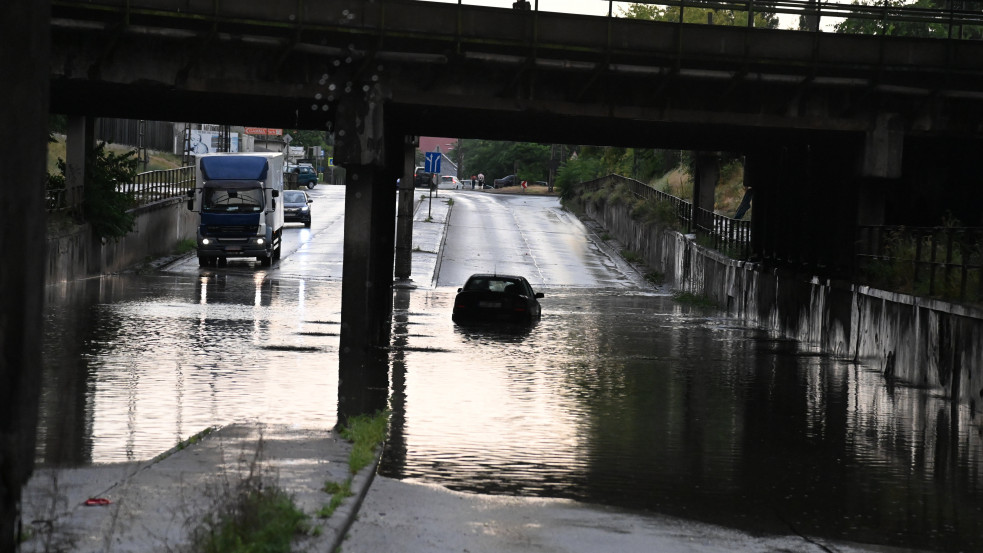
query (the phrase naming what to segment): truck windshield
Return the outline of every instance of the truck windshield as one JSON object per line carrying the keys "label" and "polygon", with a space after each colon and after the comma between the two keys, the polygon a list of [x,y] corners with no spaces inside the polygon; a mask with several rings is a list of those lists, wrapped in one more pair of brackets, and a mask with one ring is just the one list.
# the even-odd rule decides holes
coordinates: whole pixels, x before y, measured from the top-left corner
{"label": "truck windshield", "polygon": [[204,187],[202,208],[203,212],[220,213],[254,213],[263,211],[264,201],[263,190],[259,187],[249,188],[208,185]]}

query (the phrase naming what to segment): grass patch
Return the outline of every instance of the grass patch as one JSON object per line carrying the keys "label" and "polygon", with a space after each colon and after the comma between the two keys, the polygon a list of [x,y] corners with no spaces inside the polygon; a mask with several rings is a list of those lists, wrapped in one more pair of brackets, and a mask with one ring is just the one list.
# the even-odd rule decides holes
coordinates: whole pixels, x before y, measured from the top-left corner
{"label": "grass patch", "polygon": [[330,518],[346,498],[354,495],[351,490],[352,478],[362,469],[372,463],[375,458],[375,449],[385,440],[390,412],[386,410],[372,416],[364,415],[351,418],[346,426],[340,430],[341,436],[352,443],[352,449],[349,455],[349,477],[342,483],[327,481],[322,490],[331,495],[331,499],[316,513],[318,517],[323,519]]}
{"label": "grass patch", "polygon": [[203,553],[286,553],[290,551],[293,538],[308,531],[307,516],[295,506],[291,496],[279,488],[260,486],[256,488],[247,487],[223,510],[217,514],[207,516],[205,527],[209,530],[200,533],[196,545],[196,551]]}
{"label": "grass patch", "polygon": [[680,303],[697,307],[719,308],[718,304],[712,300],[704,296],[698,295],[688,292],[673,292],[673,298]]}
{"label": "grass patch", "polygon": [[656,285],[663,285],[666,280],[665,274],[661,272],[657,271],[652,271],[645,274],[644,278],[649,282]]}
{"label": "grass patch", "polygon": [[342,483],[330,482],[326,482],[323,490],[332,496],[328,504],[324,505],[316,514],[319,518],[324,519],[330,518],[345,499],[352,496],[351,485],[351,478]]}
{"label": "grass patch", "polygon": [[452,206],[454,205],[454,199],[452,198],[448,198],[445,202],[447,205]]}
{"label": "grass patch", "polygon": [[622,249],[619,254],[628,262],[634,264],[639,264],[644,261],[641,255],[633,251],[626,249]]}
{"label": "grass patch", "polygon": [[612,236],[609,233],[605,232],[600,237],[603,241],[607,241],[611,240]]}
{"label": "grass patch", "polygon": [[196,240],[192,239],[185,239],[178,242],[175,247],[175,253],[182,255],[186,254],[197,249]]}
{"label": "grass patch", "polygon": [[388,427],[389,411],[384,411],[372,416],[358,416],[349,420],[347,426],[341,430],[341,436],[353,444],[352,450],[349,457],[349,472],[353,475],[373,461],[375,448],[384,441]]}
{"label": "grass patch", "polygon": [[279,487],[267,468],[262,465],[263,443],[262,437],[257,448],[250,460],[243,462],[239,469],[242,473],[236,478],[225,478],[217,489],[203,491],[215,494],[214,505],[210,513],[201,518],[191,533],[193,549],[195,553],[290,553],[293,539],[297,536],[309,533],[311,529],[308,516],[296,506],[292,496]]}

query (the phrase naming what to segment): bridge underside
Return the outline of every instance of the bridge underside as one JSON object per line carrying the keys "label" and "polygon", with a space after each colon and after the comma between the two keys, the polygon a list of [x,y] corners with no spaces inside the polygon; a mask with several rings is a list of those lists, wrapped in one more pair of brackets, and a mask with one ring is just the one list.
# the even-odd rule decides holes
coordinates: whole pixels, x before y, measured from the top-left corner
{"label": "bridge underside", "polygon": [[403,136],[415,135],[737,152],[747,154],[746,183],[755,187],[754,252],[760,259],[849,277],[857,224],[938,224],[948,208],[966,225],[980,225],[983,190],[976,175],[977,156],[983,149],[983,43],[865,37],[699,25],[680,25],[397,0],[327,0],[298,4],[303,10],[289,14],[262,0],[229,3],[189,2],[182,12],[169,11],[167,0],[129,0],[99,11],[83,1],[62,0],[54,8],[51,72],[51,110],[67,114],[324,130],[335,133],[335,161],[350,169],[346,207],[363,223],[346,226],[343,334],[358,351],[369,351],[380,331],[360,312],[391,302],[392,244],[377,233],[391,231],[394,179],[411,171],[403,155]]}

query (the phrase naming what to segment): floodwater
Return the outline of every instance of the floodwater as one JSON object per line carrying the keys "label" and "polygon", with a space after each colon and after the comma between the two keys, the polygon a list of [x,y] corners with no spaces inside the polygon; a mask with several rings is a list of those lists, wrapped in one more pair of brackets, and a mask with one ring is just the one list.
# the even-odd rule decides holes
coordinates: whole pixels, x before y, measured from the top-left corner
{"label": "floodwater", "polygon": [[[712,309],[681,305],[667,295],[621,275],[614,261],[569,232],[547,244],[532,240],[548,231],[528,228],[520,235],[524,248],[510,248],[512,259],[533,258],[541,276],[533,286],[545,293],[543,319],[531,328],[461,328],[450,322],[455,280],[478,255],[459,239],[476,246],[477,214],[490,206],[462,195],[456,203],[437,289],[396,290],[390,365],[392,424],[381,473],[473,492],[569,498],[645,512],[658,512],[750,530],[944,551],[983,551],[983,441],[979,417],[926,390],[892,385],[873,369],[825,355],[722,316]],[[127,274],[49,286],[38,448],[38,461],[52,466],[149,459],[206,427],[250,419],[324,429],[336,424],[341,282],[299,270],[316,260],[311,253],[287,257],[270,270],[243,263],[205,270],[186,263],[178,273]],[[585,250],[587,272],[546,251],[563,242]],[[556,209],[528,199],[500,203],[521,224],[530,219],[523,210]],[[586,273],[591,284],[556,286],[556,275]],[[297,232],[297,240],[309,240],[315,230]]]}
{"label": "floodwater", "polygon": [[[792,533],[951,551],[983,550],[981,438],[964,411],[953,412],[945,400],[919,389],[887,386],[882,376],[861,366],[819,355],[703,309],[681,306],[667,296],[641,290],[545,288],[545,318],[531,329],[460,328],[449,320],[454,288],[397,291],[391,359],[393,426],[381,473],[482,493],[550,496],[671,514],[763,532]],[[182,276],[134,275],[94,279],[51,291],[38,459],[49,464],[85,464],[149,458],[209,425],[250,419],[327,428],[335,423],[340,282],[269,280],[250,269],[191,278]]]}

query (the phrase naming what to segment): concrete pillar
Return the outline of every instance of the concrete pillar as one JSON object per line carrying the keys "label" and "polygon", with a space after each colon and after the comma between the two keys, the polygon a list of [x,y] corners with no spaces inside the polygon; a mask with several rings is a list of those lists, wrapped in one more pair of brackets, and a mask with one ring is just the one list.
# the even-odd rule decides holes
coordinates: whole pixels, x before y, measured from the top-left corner
{"label": "concrete pillar", "polygon": [[720,172],[719,167],[719,156],[714,152],[697,152],[696,157],[696,170],[694,178],[694,193],[693,204],[695,209],[694,220],[697,226],[708,228],[712,223],[712,218],[706,221],[707,215],[700,216],[698,210],[702,209],[712,214],[714,209],[715,199],[715,189],[719,181]]}
{"label": "concrete pillar", "polygon": [[392,168],[392,141],[383,123],[384,92],[376,85],[363,97],[349,97],[339,104],[335,117],[335,158],[346,170],[345,218],[339,371],[338,424],[345,425],[350,417],[385,409],[388,395],[388,353],[379,345],[387,345],[392,309],[392,286],[395,219],[393,202],[396,173]]}
{"label": "concrete pillar", "polygon": [[[379,236],[383,231],[381,203],[375,195],[388,195],[390,209],[392,205],[391,187],[381,190],[387,172],[380,166],[346,166],[347,184],[346,188],[341,322],[339,362],[339,395],[338,400],[339,424],[344,424],[350,416],[371,413],[385,408],[388,394],[388,367],[385,355],[379,355],[378,342],[380,321],[388,321],[391,308],[391,267],[388,277],[380,281],[379,259],[386,254],[380,250],[385,240]],[[389,295],[389,309],[379,298]],[[388,255],[392,258],[391,246]]]}
{"label": "concrete pillar", "polygon": [[904,135],[904,122],[898,114],[879,114],[874,123],[874,127],[866,133],[864,148],[862,175],[866,177],[891,178],[901,178]]}
{"label": "concrete pillar", "polygon": [[66,140],[66,201],[72,213],[81,213],[84,194],[87,155],[94,148],[94,119],[87,116],[69,116],[68,121],[68,128]]}
{"label": "concrete pillar", "polygon": [[17,147],[0,150],[0,184],[6,195],[0,206],[0,250],[7,263],[0,275],[0,347],[0,500],[0,551],[15,551],[18,542],[16,531],[22,487],[32,473],[35,448],[40,377],[46,234],[43,181],[46,174],[49,85],[48,81],[50,38],[49,34],[50,6],[47,0],[16,0],[0,4],[0,34],[4,42],[4,53],[0,58],[0,75],[4,76],[4,100],[0,105],[0,127],[17,139]]}
{"label": "concrete pillar", "polygon": [[405,280],[410,278],[412,265],[412,238],[415,191],[413,176],[415,150],[417,146],[418,137],[407,137],[402,149],[403,160],[398,195],[395,260],[395,275],[397,279]]}

